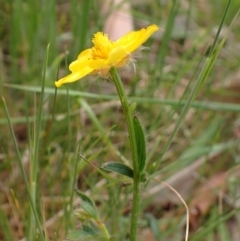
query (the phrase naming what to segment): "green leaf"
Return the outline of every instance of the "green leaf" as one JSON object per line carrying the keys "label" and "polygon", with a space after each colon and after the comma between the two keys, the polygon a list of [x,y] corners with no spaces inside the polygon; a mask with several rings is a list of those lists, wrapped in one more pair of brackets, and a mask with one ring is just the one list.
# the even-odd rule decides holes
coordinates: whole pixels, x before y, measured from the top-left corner
{"label": "green leaf", "polygon": [[144,172],[143,171],[140,175],[140,182],[143,183],[147,182],[148,179],[146,173]]}
{"label": "green leaf", "polygon": [[85,158],[82,156],[81,156],[87,163],[91,165],[103,176],[110,181],[115,183],[117,184],[121,183],[119,184],[127,184],[125,183],[124,183],[120,180],[111,176],[112,175],[107,174],[105,169],[98,168],[97,166],[90,162]]}
{"label": "green leaf", "polygon": [[135,115],[133,119],[133,120],[135,135],[137,147],[138,161],[139,171],[140,173],[144,170],[146,162],[146,141],[144,131],[142,126],[139,120]]}
{"label": "green leaf", "polygon": [[98,234],[98,229],[97,231],[95,226],[94,228],[89,226],[90,225],[82,224],[83,231],[84,231],[90,235],[92,235],[93,236]]}
{"label": "green leaf", "polygon": [[75,230],[70,232],[69,232],[67,236],[67,240],[76,241],[84,239],[90,236],[93,236],[89,234],[83,230]]}
{"label": "green leaf", "polygon": [[90,235],[86,232],[83,230],[72,230],[74,231],[70,231],[67,236],[67,240],[75,241],[85,238],[89,236],[92,236]]}
{"label": "green leaf", "polygon": [[97,209],[94,202],[93,201],[93,200],[86,195],[80,191],[79,190],[75,190],[76,194],[82,199],[81,206],[92,218],[97,219],[98,217]]}
{"label": "green leaf", "polygon": [[133,178],[133,172],[132,168],[129,167],[124,164],[116,162],[106,162],[108,163],[104,163],[101,167],[101,169],[109,171],[115,172],[122,175],[132,178]]}
{"label": "green leaf", "polygon": [[134,102],[129,105],[129,111],[132,113],[130,114],[134,114],[137,104],[138,103]]}

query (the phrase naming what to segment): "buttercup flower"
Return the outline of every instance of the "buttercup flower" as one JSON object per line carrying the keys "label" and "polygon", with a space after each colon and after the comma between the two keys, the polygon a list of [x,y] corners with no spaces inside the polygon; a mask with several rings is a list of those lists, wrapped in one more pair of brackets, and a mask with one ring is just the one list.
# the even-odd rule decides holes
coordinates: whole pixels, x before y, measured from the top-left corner
{"label": "buttercup flower", "polygon": [[59,87],[63,84],[73,82],[78,80],[89,74],[94,74],[107,75],[111,67],[119,68],[123,66],[128,62],[130,58],[130,54],[139,48],[152,34],[158,30],[158,28],[155,24],[150,26],[142,29],[138,31],[133,31],[126,34],[126,35],[114,42],[114,41],[109,40],[107,35],[101,32],[97,32],[94,36],[92,40],[94,46],[91,48],[85,50],[79,54],[78,59],[70,64],[69,68],[72,73],[65,77],[55,82],[55,86]]}

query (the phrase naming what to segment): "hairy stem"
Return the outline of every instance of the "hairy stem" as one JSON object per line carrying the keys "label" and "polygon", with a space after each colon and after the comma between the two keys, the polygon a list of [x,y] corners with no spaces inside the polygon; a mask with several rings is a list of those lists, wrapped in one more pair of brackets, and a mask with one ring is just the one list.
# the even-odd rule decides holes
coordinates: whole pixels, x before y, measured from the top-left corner
{"label": "hairy stem", "polygon": [[129,105],[128,100],[123,87],[122,82],[119,76],[116,68],[112,67],[110,71],[111,76],[114,83],[116,87],[121,103],[125,117],[127,125],[128,133],[130,144],[132,155],[132,162],[134,174],[133,187],[133,193],[132,212],[130,230],[130,241],[136,241],[137,237],[138,217],[139,213],[140,199],[140,179],[139,175],[137,145],[135,134],[133,121],[134,115],[134,109]]}

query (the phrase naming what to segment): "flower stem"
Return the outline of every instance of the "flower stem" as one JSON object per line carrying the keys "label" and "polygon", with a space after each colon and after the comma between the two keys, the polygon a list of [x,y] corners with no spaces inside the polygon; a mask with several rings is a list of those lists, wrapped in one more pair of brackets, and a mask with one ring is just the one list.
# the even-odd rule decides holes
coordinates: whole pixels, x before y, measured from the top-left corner
{"label": "flower stem", "polygon": [[98,225],[101,230],[104,234],[107,240],[111,239],[110,238],[110,234],[109,234],[107,229],[105,225],[104,226],[104,222],[103,224],[99,219],[98,221]]}
{"label": "flower stem", "polygon": [[134,128],[133,117],[134,119],[134,107],[133,105],[129,105],[128,100],[123,87],[122,82],[119,76],[116,68],[112,67],[110,70],[110,73],[113,81],[116,87],[121,103],[127,124],[128,133],[132,155],[132,162],[134,175],[133,184],[133,195],[132,212],[130,230],[130,241],[136,241],[137,235],[138,220],[140,201],[140,178],[138,164],[138,160],[137,145],[135,133]]}

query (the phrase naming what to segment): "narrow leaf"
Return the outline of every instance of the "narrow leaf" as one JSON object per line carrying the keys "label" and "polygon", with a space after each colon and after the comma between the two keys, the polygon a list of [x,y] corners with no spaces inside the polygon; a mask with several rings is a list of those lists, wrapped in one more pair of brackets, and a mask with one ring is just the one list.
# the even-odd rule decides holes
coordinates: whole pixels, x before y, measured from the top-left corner
{"label": "narrow leaf", "polygon": [[133,172],[132,168],[129,167],[124,164],[116,162],[107,162],[102,165],[101,169],[109,171],[115,172],[122,175],[132,178],[133,178]]}
{"label": "narrow leaf", "polygon": [[139,171],[140,173],[144,170],[146,162],[146,141],[143,128],[139,120],[136,116],[134,116],[133,121],[135,133],[135,136],[137,145],[138,161]]}
{"label": "narrow leaf", "polygon": [[81,206],[92,218],[97,219],[98,217],[97,209],[95,205],[95,204],[91,198],[90,198],[85,194],[78,190],[75,190],[76,194],[82,199]]}

